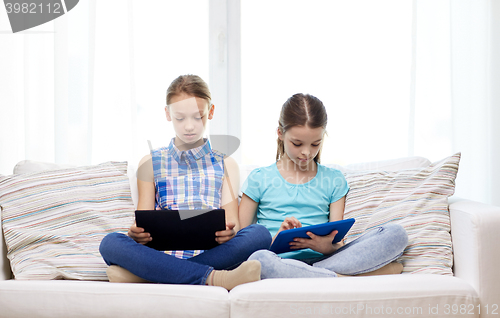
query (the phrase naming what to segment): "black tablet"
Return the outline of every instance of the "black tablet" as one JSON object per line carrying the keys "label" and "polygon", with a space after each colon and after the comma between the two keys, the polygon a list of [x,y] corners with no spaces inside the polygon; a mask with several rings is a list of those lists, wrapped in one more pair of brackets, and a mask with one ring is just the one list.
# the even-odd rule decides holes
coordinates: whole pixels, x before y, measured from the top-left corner
{"label": "black tablet", "polygon": [[225,209],[216,209],[214,210],[139,210],[135,211],[136,225],[142,228],[151,234],[152,240],[145,245],[161,251],[172,250],[207,250],[220,245],[215,240],[216,237],[215,232],[226,229],[225,214]]}
{"label": "black tablet", "polygon": [[301,250],[299,249],[290,249],[289,243],[293,241],[294,238],[310,238],[305,232],[311,232],[317,235],[322,236],[330,234],[334,230],[338,231],[332,243],[336,243],[342,240],[354,223],[355,222],[354,218],[332,222],[292,229],[279,232],[270,249],[277,254],[287,252]]}

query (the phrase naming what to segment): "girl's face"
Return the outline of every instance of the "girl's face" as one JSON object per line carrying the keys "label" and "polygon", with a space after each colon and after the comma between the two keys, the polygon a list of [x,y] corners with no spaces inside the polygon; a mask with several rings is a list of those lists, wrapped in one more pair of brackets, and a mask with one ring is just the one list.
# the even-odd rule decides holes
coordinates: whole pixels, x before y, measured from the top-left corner
{"label": "girl's face", "polygon": [[203,136],[205,131],[207,120],[213,118],[214,105],[209,106],[207,101],[203,99],[182,93],[173,97],[170,104],[165,108],[167,120],[172,121],[176,136],[175,145],[181,150],[191,149],[203,145]]}
{"label": "girl's face", "polygon": [[283,135],[278,128],[278,138],[283,141],[284,145],[285,157],[286,157],[302,169],[306,168],[314,162],[313,160],[319,152],[325,131],[322,127],[316,128],[312,128],[305,126],[295,126],[287,130]]}

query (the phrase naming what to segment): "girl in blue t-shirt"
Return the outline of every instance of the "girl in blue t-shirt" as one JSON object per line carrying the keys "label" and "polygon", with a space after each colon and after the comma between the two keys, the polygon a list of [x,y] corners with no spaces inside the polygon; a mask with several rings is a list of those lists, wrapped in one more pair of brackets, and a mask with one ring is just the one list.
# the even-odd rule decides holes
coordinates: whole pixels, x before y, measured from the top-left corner
{"label": "girl in blue t-shirt", "polygon": [[[289,98],[282,107],[277,131],[278,137],[277,161],[270,166],[256,169],[250,174],[242,188],[243,195],[239,207],[240,224],[243,228],[252,224],[255,219],[269,230],[274,239],[280,231],[332,221],[342,220],[344,215],[345,197],[350,189],[341,171],[325,167],[319,163],[327,121],[327,115],[323,103],[313,95],[297,94]],[[252,254],[248,260],[260,260],[262,267],[261,278],[334,277],[338,274],[347,275],[401,273],[402,265],[394,262],[403,253],[408,241],[406,232],[402,226],[394,224],[387,224],[371,231],[346,245],[342,242],[331,244],[337,232],[336,230],[325,236],[318,236],[308,231],[309,238],[296,238],[290,244],[295,251],[278,255],[268,250],[261,250]]]}
{"label": "girl in blue t-shirt", "polygon": [[214,238],[220,245],[206,251],[159,251],[144,245],[154,239],[149,233],[133,224],[126,235],[122,233],[110,233],[100,243],[100,252],[108,266],[107,273],[110,282],[150,282],[159,283],[212,285],[221,286],[229,290],[239,284],[250,282],[260,279],[260,262],[246,260],[254,251],[269,247],[272,238],[263,226],[257,225],[240,229],[238,217],[238,204],[236,195],[239,189],[239,170],[236,162],[218,151],[212,149],[208,140],[203,138],[207,122],[215,114],[208,85],[197,75],[183,75],[175,79],[167,90],[167,104],[165,111],[167,120],[172,123],[176,136],[171,141],[169,146],[153,150],[141,160],[137,173],[138,197],[137,210],[166,210],[197,209],[225,209],[226,229],[214,233]]}

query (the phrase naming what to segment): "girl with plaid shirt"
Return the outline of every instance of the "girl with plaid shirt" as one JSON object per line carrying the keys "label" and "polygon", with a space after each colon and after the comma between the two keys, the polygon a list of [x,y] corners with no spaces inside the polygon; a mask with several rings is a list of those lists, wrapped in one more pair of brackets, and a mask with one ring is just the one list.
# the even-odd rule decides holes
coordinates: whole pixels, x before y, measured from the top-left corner
{"label": "girl with plaid shirt", "polygon": [[207,85],[201,78],[195,75],[183,75],[174,80],[167,91],[167,105],[165,109],[167,120],[172,122],[176,135],[167,147],[154,150],[142,159],[139,165],[137,182],[139,191],[138,210],[164,209],[169,210],[192,209],[224,209],[226,213],[226,230],[215,232],[216,240],[221,245],[206,251],[158,251],[143,245],[155,238],[134,224],[130,227],[128,234],[114,233],[107,235],[101,243],[100,252],[109,267],[107,272],[110,282],[147,282],[181,284],[194,284],[222,286],[229,290],[239,284],[260,280],[261,267],[259,261],[245,261],[255,251],[269,248],[272,239],[266,228],[260,225],[253,225],[240,229],[238,214],[239,171],[237,163],[231,158],[211,148],[210,142],[203,137],[207,121],[213,118],[215,106],[211,102],[211,95]]}

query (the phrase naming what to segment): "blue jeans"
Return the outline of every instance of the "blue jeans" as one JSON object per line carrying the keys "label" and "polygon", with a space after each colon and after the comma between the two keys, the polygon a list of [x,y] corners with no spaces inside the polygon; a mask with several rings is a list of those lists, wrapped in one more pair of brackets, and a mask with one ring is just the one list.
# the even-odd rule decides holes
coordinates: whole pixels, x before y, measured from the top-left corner
{"label": "blue jeans", "polygon": [[261,278],[294,278],[317,277],[337,277],[336,273],[347,275],[355,275],[373,271],[382,267],[399,258],[402,254],[408,243],[408,237],[405,229],[401,226],[397,224],[388,224],[372,230],[371,230],[355,240],[343,246],[332,254],[315,258],[299,260],[293,259],[284,259],[269,250],[263,250],[255,252],[250,256],[249,260],[260,260],[262,267]]}
{"label": "blue jeans", "polygon": [[272,240],[270,233],[264,226],[254,224],[239,231],[231,240],[189,259],[183,260],[148,247],[138,243],[128,236],[120,233],[111,233],[105,236],[100,245],[100,252],[105,262],[109,265],[117,265],[146,280],[158,283],[183,284],[199,284],[204,285],[209,274],[215,269],[219,270],[232,268],[244,261],[254,252],[260,249],[268,249]]}

